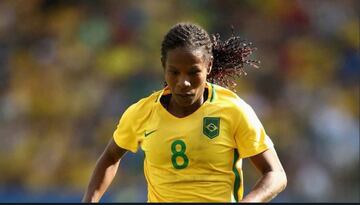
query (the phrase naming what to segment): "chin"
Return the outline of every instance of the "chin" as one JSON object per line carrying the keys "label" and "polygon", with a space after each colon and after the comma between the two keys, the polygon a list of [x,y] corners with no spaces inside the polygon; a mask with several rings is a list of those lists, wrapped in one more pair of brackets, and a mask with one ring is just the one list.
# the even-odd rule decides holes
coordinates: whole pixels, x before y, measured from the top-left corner
{"label": "chin", "polygon": [[195,103],[194,98],[190,97],[192,98],[180,98],[182,97],[174,99],[176,100],[177,104],[183,107],[187,107],[193,105]]}

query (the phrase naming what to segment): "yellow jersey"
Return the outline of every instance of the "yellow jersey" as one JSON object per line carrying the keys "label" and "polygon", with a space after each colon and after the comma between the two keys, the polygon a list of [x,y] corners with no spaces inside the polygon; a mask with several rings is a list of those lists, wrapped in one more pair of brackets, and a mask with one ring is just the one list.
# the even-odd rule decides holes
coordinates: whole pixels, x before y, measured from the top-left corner
{"label": "yellow jersey", "polygon": [[144,172],[148,187],[148,202],[228,202],[241,200],[243,195],[243,184],[241,166],[241,159],[258,154],[272,147],[273,143],[267,135],[260,121],[251,107],[230,90],[207,82],[208,95],[207,99],[194,113],[182,118],[176,117],[167,111],[160,102],[160,97],[171,94],[168,88],[156,92],[132,105],[124,112],[114,133],[114,140],[119,147],[135,153],[139,147],[145,152],[144,164]]}

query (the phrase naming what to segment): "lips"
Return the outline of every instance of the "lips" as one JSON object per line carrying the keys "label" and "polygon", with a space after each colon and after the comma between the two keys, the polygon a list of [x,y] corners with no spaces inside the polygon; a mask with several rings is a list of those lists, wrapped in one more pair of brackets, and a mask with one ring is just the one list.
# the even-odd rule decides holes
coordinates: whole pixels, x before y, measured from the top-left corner
{"label": "lips", "polygon": [[187,98],[195,96],[195,94],[187,93],[183,94],[175,94],[180,97]]}

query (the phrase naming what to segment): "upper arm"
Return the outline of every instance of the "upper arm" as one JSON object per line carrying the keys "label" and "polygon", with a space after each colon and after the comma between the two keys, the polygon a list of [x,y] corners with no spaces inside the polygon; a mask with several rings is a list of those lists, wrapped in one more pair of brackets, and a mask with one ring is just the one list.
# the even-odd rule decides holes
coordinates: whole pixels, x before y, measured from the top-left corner
{"label": "upper arm", "polygon": [[109,158],[114,162],[116,162],[120,160],[124,155],[127,151],[127,150],[122,148],[118,146],[114,140],[114,138],[111,138],[106,148],[105,147],[104,155]]}
{"label": "upper arm", "polygon": [[250,157],[250,159],[255,166],[262,174],[261,178],[258,181],[251,192],[243,199],[243,202],[267,202],[274,198],[277,194],[284,190],[287,184],[287,178],[279,159],[274,148],[271,148],[264,151],[259,154]]}
{"label": "upper arm", "polygon": [[264,174],[271,171],[277,171],[284,172],[284,170],[280,161],[274,148],[273,147],[269,149],[268,149],[265,151],[251,157],[250,158],[251,161],[259,171],[263,174]]}
{"label": "upper arm", "polygon": [[233,123],[234,129],[235,131],[234,136],[237,148],[239,150],[239,154],[241,158],[245,158],[253,156],[263,152],[274,146],[271,140],[267,135],[263,126],[252,107],[243,101],[239,100],[236,108],[234,113],[236,113],[236,117]]}
{"label": "upper arm", "polygon": [[139,120],[139,116],[143,116],[142,113],[139,108],[138,103],[132,105],[125,111],[120,119],[116,129],[113,134],[113,141],[111,142],[115,143],[114,147],[116,145],[126,150],[128,150],[134,153],[136,153],[138,149],[139,141],[138,136],[139,138],[139,132],[138,130],[141,123]]}

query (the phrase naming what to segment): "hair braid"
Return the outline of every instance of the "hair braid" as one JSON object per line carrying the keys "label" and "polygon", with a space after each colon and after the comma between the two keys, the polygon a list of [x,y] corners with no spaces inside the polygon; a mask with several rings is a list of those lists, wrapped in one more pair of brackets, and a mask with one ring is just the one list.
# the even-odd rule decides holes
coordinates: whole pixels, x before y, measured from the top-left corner
{"label": "hair braid", "polygon": [[219,33],[212,36],[213,45],[212,49],[213,57],[214,57],[212,70],[208,77],[208,81],[214,83],[222,85],[229,88],[234,89],[236,85],[234,79],[242,75],[242,74],[247,75],[244,69],[245,64],[249,65],[255,68],[259,68],[260,61],[247,59],[257,48],[252,46],[252,42],[247,42],[239,37],[234,35],[225,41],[221,41]]}
{"label": "hair braid", "polygon": [[203,29],[199,26],[193,24],[187,23],[180,23],[173,26],[167,34],[166,34],[162,43],[161,51],[161,55],[162,59],[166,58],[167,51],[178,47],[187,46],[200,47],[204,46],[209,54],[211,55],[211,45],[212,45],[210,37],[204,29]]}
{"label": "hair braid", "polygon": [[234,90],[236,84],[234,79],[242,74],[246,75],[244,68],[245,65],[249,65],[252,67],[258,68],[259,61],[246,59],[257,49],[253,47],[251,42],[246,42],[245,40],[241,40],[239,36],[234,36],[234,33],[227,41],[220,41],[220,34],[212,35],[211,39],[209,35],[203,28],[195,24],[189,23],[179,23],[172,27],[164,37],[161,48],[161,57],[163,62],[165,62],[166,56],[169,50],[184,46],[199,47],[204,47],[207,53],[214,58],[211,72],[208,76],[208,81],[228,88]]}

